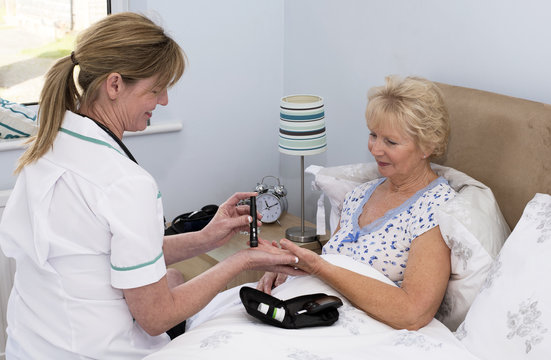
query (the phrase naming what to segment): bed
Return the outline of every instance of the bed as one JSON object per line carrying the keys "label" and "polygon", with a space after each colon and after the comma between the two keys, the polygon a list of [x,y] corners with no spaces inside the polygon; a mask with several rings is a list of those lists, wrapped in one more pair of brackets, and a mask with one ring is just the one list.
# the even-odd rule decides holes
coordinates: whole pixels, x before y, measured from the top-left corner
{"label": "bed", "polygon": [[[145,359],[217,359],[221,358],[308,359],[450,359],[551,359],[551,289],[544,277],[551,272],[551,192],[551,109],[549,105],[482,91],[438,83],[443,92],[450,112],[452,127],[448,155],[433,165],[435,170],[447,179],[460,194],[438,213],[440,227],[444,238],[452,250],[452,275],[444,301],[435,319],[419,331],[395,330],[373,319],[354,307],[333,289],[311,276],[293,277],[272,292],[274,296],[284,300],[300,295],[320,292],[338,296],[344,301],[339,309],[339,320],[330,326],[290,330],[269,326],[248,315],[239,298],[239,287],[222,292],[202,311],[187,321],[187,332]],[[329,224],[333,229],[344,193],[357,184],[377,175],[373,164],[349,164],[335,167],[311,167],[306,171],[314,175],[314,185],[330,201]],[[370,267],[341,256],[325,255],[327,261],[386,282],[386,278]]]}

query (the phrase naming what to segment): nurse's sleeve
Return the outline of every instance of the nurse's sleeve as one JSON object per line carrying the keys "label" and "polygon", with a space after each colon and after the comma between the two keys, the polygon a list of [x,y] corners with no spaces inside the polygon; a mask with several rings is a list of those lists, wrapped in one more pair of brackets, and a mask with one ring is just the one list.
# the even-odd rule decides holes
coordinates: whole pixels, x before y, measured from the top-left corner
{"label": "nurse's sleeve", "polygon": [[110,186],[102,202],[102,211],[109,224],[112,235],[111,244],[111,285],[116,288],[124,289],[143,286],[159,281],[166,273],[166,266],[162,250],[164,231],[164,225],[161,196],[153,179],[146,176],[137,176],[130,179],[126,178]]}

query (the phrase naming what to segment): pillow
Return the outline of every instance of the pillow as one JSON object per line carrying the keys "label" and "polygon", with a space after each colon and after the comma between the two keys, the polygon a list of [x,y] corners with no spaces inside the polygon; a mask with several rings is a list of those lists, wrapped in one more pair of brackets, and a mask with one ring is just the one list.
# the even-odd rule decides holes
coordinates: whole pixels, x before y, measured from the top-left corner
{"label": "pillow", "polygon": [[[510,232],[509,228],[490,189],[480,182],[457,170],[435,164],[430,164],[434,171],[445,178],[458,195],[440,208],[436,215],[444,239],[451,250],[451,276],[443,303],[436,317],[453,332],[463,320],[472,302],[479,290],[489,270],[491,264]],[[364,163],[332,167],[309,166],[305,171],[314,175],[313,188],[323,192],[318,203],[318,234],[320,228],[325,229],[325,210],[323,206],[323,196],[328,196],[331,205],[330,220],[331,234],[337,228],[342,204],[347,193],[360,184],[380,177],[376,163]]]}
{"label": "pillow", "polygon": [[457,330],[456,335],[471,353],[483,359],[549,359],[551,352],[551,287],[547,282],[546,277],[551,271],[551,207],[551,194],[536,194],[525,208],[522,216],[494,262],[480,292],[468,312],[465,320]]}
{"label": "pillow", "polygon": [[[455,331],[464,319],[469,308],[479,291],[487,275],[493,260],[489,253],[485,250],[480,241],[452,214],[440,210],[435,216],[444,240],[451,250],[451,274],[443,301],[435,317],[447,326],[451,331]],[[458,195],[454,200],[458,200],[455,205],[467,202]]]}
{"label": "pillow", "polygon": [[37,130],[36,118],[37,118],[35,111],[23,105],[11,102],[0,98],[0,139],[11,139],[28,137],[36,134]]}
{"label": "pillow", "polygon": [[324,195],[328,198],[331,205],[330,214],[330,228],[331,234],[333,234],[339,222],[343,204],[346,194],[357,186],[363,183],[380,177],[375,163],[369,164],[360,163],[347,165],[331,167],[323,167],[315,165],[310,165],[304,172],[314,175],[315,179],[312,183],[312,188],[323,192],[318,202],[317,219],[317,227],[319,235],[325,235],[326,231],[325,218]]}
{"label": "pillow", "polygon": [[467,312],[474,299],[477,295],[487,275],[491,265],[509,234],[510,230],[499,208],[491,190],[483,184],[456,170],[433,164],[433,169],[441,176],[447,179],[451,187],[458,192],[457,196],[439,208],[435,214],[443,239],[451,250],[451,274],[445,296],[440,308],[435,316],[451,330],[455,331],[464,319]]}
{"label": "pillow", "polygon": [[440,212],[445,212],[456,217],[458,221],[466,227],[475,237],[492,258],[496,257],[506,239],[510,234],[510,229],[505,220],[490,188],[478,181],[461,172],[451,168],[435,164],[430,165],[438,175],[447,179],[451,187],[458,193],[457,197],[440,207]]}

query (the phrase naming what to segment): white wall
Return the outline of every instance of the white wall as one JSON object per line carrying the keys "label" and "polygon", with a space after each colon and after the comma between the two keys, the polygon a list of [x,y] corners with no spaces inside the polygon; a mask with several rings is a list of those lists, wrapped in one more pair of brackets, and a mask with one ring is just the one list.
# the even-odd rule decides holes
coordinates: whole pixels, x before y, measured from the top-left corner
{"label": "white wall", "polygon": [[17,160],[22,153],[22,150],[15,149],[17,150],[0,151],[0,190],[11,189],[15,183],[15,176],[13,176],[13,172]]}
{"label": "white wall", "polygon": [[[182,132],[125,139],[141,164],[155,176],[161,188],[167,219],[211,202],[220,203],[234,191],[252,189],[264,175],[279,175],[289,190],[290,212],[300,213],[299,158],[281,154],[277,150],[278,105],[280,96],[301,92],[314,93],[325,97],[328,135],[328,152],[306,158],[306,164],[333,165],[371,160],[366,145],[367,130],[363,118],[367,90],[372,86],[382,84],[385,76],[392,73],[404,75],[415,74],[446,83],[483,89],[551,104],[551,22],[547,20],[551,10],[551,2],[544,0],[391,0],[184,0],[180,1],[114,0],[127,6],[131,11],[155,11],[165,27],[180,43],[189,57],[190,65],[180,83],[169,93],[170,105],[153,113],[157,119],[180,121],[184,124]],[[10,173],[18,151],[0,152],[0,189],[11,188],[15,180]],[[316,195],[307,191],[307,218],[313,220]],[[312,178],[306,176],[307,189]]]}
{"label": "white wall", "polygon": [[130,10],[144,13],[158,19],[165,28],[181,45],[189,58],[189,66],[180,82],[169,94],[169,106],[155,111],[154,117],[183,122],[183,131],[176,133],[130,138],[126,141],[140,163],[156,177],[162,192],[167,221],[182,212],[193,210],[208,203],[221,203],[236,191],[252,191],[264,175],[276,175],[278,159],[277,140],[279,101],[282,85],[283,2],[246,0],[172,1],[130,1]]}
{"label": "white wall", "polygon": [[[371,160],[367,147],[367,131],[363,116],[368,88],[383,84],[385,75],[391,74],[423,76],[435,81],[496,92],[551,104],[551,20],[551,2],[547,0],[446,0],[338,0],[285,0],[284,75],[284,93],[308,92],[323,96],[325,100],[328,149],[327,154],[306,158],[306,164],[337,165]],[[307,193],[308,218],[313,219],[316,196]],[[289,168],[284,167],[281,172],[287,176]]]}

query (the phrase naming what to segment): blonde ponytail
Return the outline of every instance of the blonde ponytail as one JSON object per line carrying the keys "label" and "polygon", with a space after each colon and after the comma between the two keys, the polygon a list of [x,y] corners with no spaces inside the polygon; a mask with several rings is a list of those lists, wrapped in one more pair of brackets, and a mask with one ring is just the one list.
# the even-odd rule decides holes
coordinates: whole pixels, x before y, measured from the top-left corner
{"label": "blonde ponytail", "polygon": [[[109,15],[82,32],[77,38],[75,50],[71,55],[58,60],[48,72],[45,79],[45,83],[40,96],[38,116],[39,128],[37,135],[29,140],[30,145],[19,160],[15,173],[19,173],[24,167],[36,161],[52,148],[66,111],[77,112],[81,104],[90,107],[96,100],[101,85],[110,73],[119,73],[125,81],[130,83],[154,76],[158,76],[156,85],[167,88],[175,84],[183,74],[186,60],[183,51],[175,41],[164,33],[163,29],[141,14],[127,12]],[[73,76],[74,67],[79,66],[78,79],[79,92]]]}
{"label": "blonde ponytail", "polygon": [[38,122],[38,131],[36,136],[32,137],[29,141],[30,145],[20,158],[15,173],[19,173],[24,166],[34,162],[44,155],[52,146],[63,120],[66,110],[76,112],[79,96],[73,78],[74,65],[70,56],[66,56],[55,63],[46,75],[44,85],[39,99]]}

